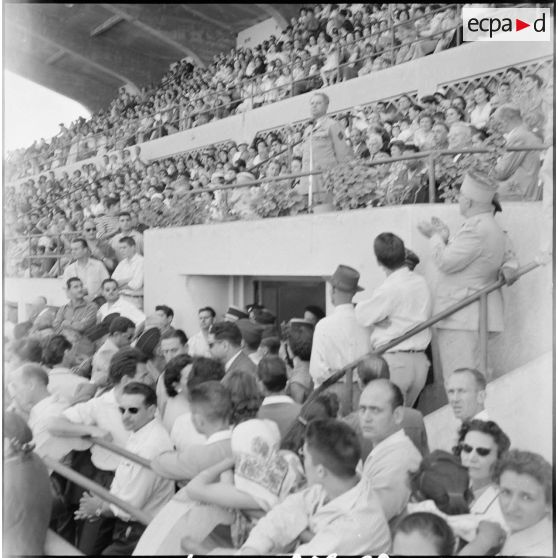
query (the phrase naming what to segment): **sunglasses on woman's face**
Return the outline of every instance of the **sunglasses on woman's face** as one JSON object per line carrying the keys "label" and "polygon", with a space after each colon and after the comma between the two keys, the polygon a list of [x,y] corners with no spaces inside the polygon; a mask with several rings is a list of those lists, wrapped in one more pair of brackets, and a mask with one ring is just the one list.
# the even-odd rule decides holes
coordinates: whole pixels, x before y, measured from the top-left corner
{"label": "sunglasses on woman's face", "polygon": [[124,413],[128,412],[133,415],[137,414],[139,412],[139,408],[135,407],[131,407],[127,408],[119,407],[119,410],[121,414],[126,414]]}
{"label": "sunglasses on woman's face", "polygon": [[461,447],[461,451],[467,453],[465,454],[469,454],[473,451],[474,451],[476,452],[478,456],[485,457],[489,455],[491,451],[490,449],[481,447],[477,447],[475,448],[467,444],[462,444]]}

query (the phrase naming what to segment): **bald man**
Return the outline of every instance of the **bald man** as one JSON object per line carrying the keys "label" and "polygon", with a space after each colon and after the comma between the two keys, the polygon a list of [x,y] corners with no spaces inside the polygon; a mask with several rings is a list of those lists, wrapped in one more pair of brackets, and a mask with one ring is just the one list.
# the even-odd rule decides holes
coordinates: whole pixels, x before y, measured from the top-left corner
{"label": "bald man", "polygon": [[423,457],[402,428],[404,398],[399,386],[386,379],[377,379],[371,381],[364,389],[361,395],[359,405],[359,418],[363,436],[372,442],[373,448],[364,463],[362,475],[369,480],[379,497],[387,520],[389,521],[401,514],[406,508],[410,495],[408,481],[409,473],[417,470]]}
{"label": "bald man", "polygon": [[47,305],[47,299],[43,296],[39,296],[33,300],[31,304],[31,308],[28,319],[33,323],[32,327],[30,331],[30,335],[36,334],[40,336],[45,336],[49,335],[53,332],[52,325],[56,314]]}

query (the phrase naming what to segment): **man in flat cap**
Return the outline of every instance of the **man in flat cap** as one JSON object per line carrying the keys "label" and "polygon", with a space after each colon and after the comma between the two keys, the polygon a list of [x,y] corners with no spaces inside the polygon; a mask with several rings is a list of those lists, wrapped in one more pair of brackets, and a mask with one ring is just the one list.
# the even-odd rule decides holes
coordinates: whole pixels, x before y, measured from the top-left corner
{"label": "man in flat cap", "polygon": [[[318,322],[315,327],[309,371],[314,383],[315,388],[319,387],[331,374],[353,361],[365,355],[370,349],[370,336],[368,330],[357,322],[352,300],[356,292],[364,290],[358,284],[360,277],[359,272],[353,268],[345,265],[339,265],[333,275],[328,280],[331,286],[331,302],[335,308],[333,312]],[[340,402],[344,401],[344,379],[330,388],[339,396]],[[353,387],[353,408],[356,408],[359,394],[355,379]]]}
{"label": "man in flat cap", "polygon": [[[459,209],[466,222],[456,234],[450,238],[447,226],[435,218],[430,222],[422,221],[418,226],[420,232],[430,239],[433,260],[440,273],[434,302],[434,314],[446,309],[475,292],[497,281],[501,272],[506,277],[506,265],[515,266],[516,261],[509,261],[506,251],[506,236],[494,218],[492,201],[499,185],[495,180],[475,170],[471,170],[465,176],[459,195]],[[479,317],[480,306],[477,302],[436,323],[440,361],[444,380],[459,368],[476,368],[486,373],[480,360]],[[488,295],[488,332],[504,331],[502,291],[496,290]]]}

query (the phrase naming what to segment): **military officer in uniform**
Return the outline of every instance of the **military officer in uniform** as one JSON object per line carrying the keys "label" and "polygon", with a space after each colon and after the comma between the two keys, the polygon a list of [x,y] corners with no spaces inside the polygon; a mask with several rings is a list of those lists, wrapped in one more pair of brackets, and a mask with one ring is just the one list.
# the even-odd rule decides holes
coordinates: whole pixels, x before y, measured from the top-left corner
{"label": "military officer in uniform", "polygon": [[[466,174],[460,190],[459,205],[461,215],[465,218],[465,222],[457,234],[450,238],[447,226],[435,218],[430,222],[422,221],[418,226],[420,232],[430,239],[433,260],[439,272],[434,304],[434,314],[444,310],[475,292],[497,281],[501,273],[506,280],[518,263],[510,257],[506,235],[494,218],[492,202],[498,187],[497,181],[473,169]],[[456,368],[483,369],[480,359],[479,320],[480,304],[476,302],[435,324],[440,362],[444,379],[448,378]],[[488,295],[488,332],[502,332],[504,327],[503,302],[501,290],[496,290]],[[506,265],[512,269],[506,271]]]}
{"label": "military officer in uniform", "polygon": [[[325,170],[345,161],[351,156],[351,150],[346,142],[341,125],[335,120],[326,115],[329,103],[329,98],[325,93],[319,92],[314,94],[310,100],[310,107],[312,122],[305,132],[303,146],[303,171]],[[312,204],[327,201],[324,193],[320,174],[304,180],[305,184],[312,183]]]}

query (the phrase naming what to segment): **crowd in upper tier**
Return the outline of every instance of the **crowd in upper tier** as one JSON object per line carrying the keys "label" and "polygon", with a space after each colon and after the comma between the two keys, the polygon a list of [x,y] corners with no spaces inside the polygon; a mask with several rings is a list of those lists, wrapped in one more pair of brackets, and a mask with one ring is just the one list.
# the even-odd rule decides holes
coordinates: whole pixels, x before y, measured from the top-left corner
{"label": "crowd in upper tier", "polygon": [[[190,198],[184,197],[190,189],[202,190],[227,184],[300,173],[303,169],[304,129],[285,128],[237,145],[230,142],[194,153],[173,156],[150,162],[143,160],[139,145],[102,156],[98,164],[88,163],[72,173],[63,172],[57,178],[53,170],[5,190],[5,224],[10,236],[38,235],[30,239],[9,240],[7,246],[9,276],[58,276],[70,260],[70,239],[83,231],[85,221],[117,221],[119,212],[129,212],[133,228],[140,234],[148,227],[188,224],[183,220]],[[488,147],[533,147],[552,140],[548,135],[552,112],[546,101],[546,87],[538,74],[523,74],[518,68],[509,67],[493,92],[480,84],[467,99],[461,96],[452,97],[440,90],[417,101],[404,94],[392,104],[377,102],[369,112],[359,107],[337,116],[354,165],[376,163],[375,184],[367,177],[367,185],[376,192],[374,206],[428,201],[428,167],[425,160],[389,161],[393,158],[427,150],[457,150]],[[464,172],[484,158],[494,169],[504,188],[504,199],[541,199],[539,171],[543,151],[534,152],[450,155],[438,156],[435,167],[436,201],[455,201],[459,184]],[[208,208],[207,220],[269,216],[261,213],[263,189],[244,188],[241,195],[205,194],[203,199]],[[305,211],[306,182],[295,178],[273,183],[271,190],[282,188],[291,200],[300,200],[297,211]],[[99,231],[98,239],[107,240],[119,230],[115,224],[109,232]],[[55,255],[64,255],[59,268]],[[509,131],[520,131],[510,138]]]}
{"label": "crowd in upper tier", "polygon": [[77,161],[191,128],[243,111],[362,75],[439,51],[456,45],[461,17],[456,7],[437,4],[315,4],[302,8],[280,35],[271,37],[253,48],[236,48],[216,56],[206,68],[195,66],[189,57],[173,64],[158,84],[143,87],[137,95],[123,88],[108,108],[98,111],[88,120],[81,118],[69,125],[61,123],[59,133],[48,141],[42,138],[26,149],[20,149],[8,154],[6,169],[7,180],[29,176]]}

